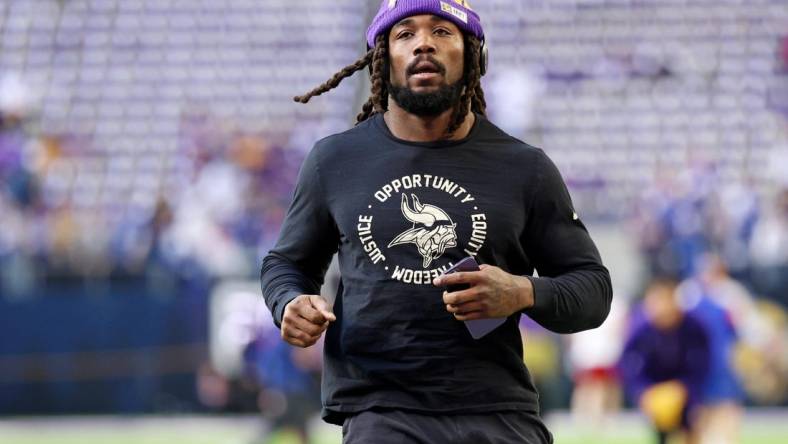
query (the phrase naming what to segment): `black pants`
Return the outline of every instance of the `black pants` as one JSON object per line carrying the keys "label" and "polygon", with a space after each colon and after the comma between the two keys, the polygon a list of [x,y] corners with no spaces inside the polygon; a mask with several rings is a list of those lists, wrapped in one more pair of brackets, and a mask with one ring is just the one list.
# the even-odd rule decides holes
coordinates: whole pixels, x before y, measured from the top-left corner
{"label": "black pants", "polygon": [[440,444],[444,443],[461,444],[553,444],[552,436],[538,416],[534,414],[522,412],[495,412],[475,414],[432,415],[400,410],[369,410],[347,417],[343,424],[343,444],[366,444],[370,443],[383,444]]}

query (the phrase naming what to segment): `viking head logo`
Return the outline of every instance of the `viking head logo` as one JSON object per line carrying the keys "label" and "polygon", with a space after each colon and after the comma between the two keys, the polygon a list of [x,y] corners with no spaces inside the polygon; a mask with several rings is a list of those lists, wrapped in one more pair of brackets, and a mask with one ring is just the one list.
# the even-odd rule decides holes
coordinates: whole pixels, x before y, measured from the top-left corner
{"label": "viking head logo", "polygon": [[423,259],[423,267],[427,268],[432,261],[440,257],[448,247],[455,247],[457,243],[457,237],[455,231],[456,224],[452,222],[448,214],[438,207],[427,204],[421,204],[416,195],[412,194],[413,208],[409,206],[407,197],[403,192],[401,207],[402,213],[407,220],[413,223],[413,227],[400,234],[389,243],[388,248],[397,245],[411,243],[415,244]]}

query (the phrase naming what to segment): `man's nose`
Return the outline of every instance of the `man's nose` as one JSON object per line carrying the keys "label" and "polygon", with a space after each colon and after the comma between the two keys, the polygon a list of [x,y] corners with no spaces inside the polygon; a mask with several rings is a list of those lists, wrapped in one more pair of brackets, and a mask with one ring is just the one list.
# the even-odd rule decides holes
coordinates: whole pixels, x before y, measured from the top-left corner
{"label": "man's nose", "polygon": [[422,33],[418,38],[417,44],[414,49],[414,55],[427,54],[433,54],[437,51],[431,33]]}

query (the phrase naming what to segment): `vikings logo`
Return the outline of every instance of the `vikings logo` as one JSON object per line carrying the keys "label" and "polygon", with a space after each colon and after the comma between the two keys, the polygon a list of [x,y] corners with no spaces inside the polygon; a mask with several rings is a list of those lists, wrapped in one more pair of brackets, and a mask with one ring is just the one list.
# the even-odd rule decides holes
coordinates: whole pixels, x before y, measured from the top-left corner
{"label": "vikings logo", "polygon": [[432,261],[440,257],[448,247],[455,247],[457,243],[457,237],[455,231],[456,224],[452,221],[446,212],[435,206],[421,203],[416,195],[412,194],[413,208],[409,206],[407,197],[403,192],[401,208],[404,217],[414,224],[412,228],[400,234],[389,243],[388,247],[410,243],[415,244],[423,259],[423,267],[427,268]]}

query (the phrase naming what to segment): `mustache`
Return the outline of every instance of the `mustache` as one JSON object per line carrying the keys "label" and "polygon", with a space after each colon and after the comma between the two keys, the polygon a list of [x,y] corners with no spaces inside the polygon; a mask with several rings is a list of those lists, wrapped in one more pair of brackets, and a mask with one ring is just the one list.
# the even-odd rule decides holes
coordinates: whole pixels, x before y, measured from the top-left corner
{"label": "mustache", "polygon": [[426,61],[432,64],[436,67],[440,75],[445,75],[446,69],[444,65],[438,61],[431,55],[427,55],[416,59],[411,63],[409,64],[406,70],[406,74],[409,76],[416,74],[416,67],[417,65]]}

